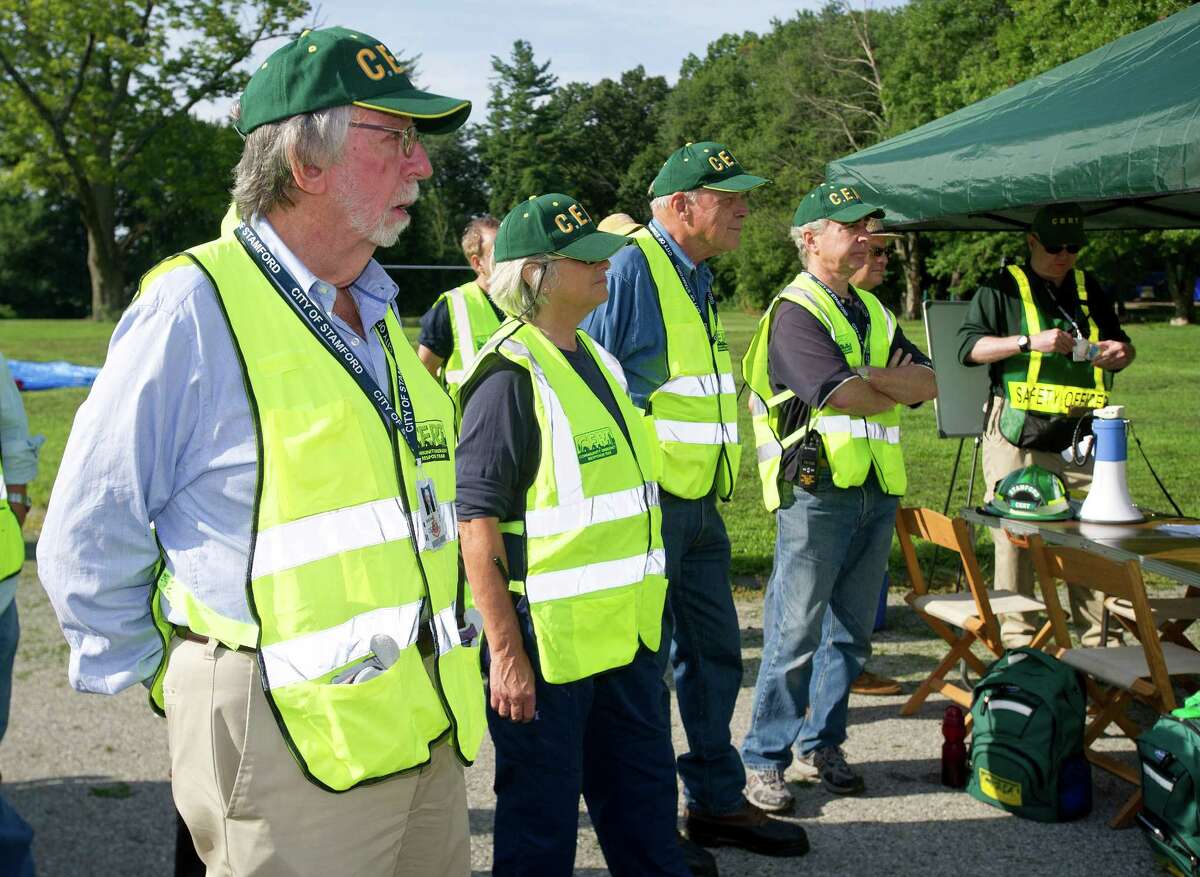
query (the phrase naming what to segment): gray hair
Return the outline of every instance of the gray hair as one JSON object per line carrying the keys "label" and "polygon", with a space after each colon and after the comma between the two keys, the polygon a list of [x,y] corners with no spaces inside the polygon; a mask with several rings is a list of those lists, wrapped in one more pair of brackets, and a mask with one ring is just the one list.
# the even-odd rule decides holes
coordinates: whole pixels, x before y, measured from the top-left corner
{"label": "gray hair", "polygon": [[[247,220],[254,215],[264,215],[275,208],[293,203],[288,195],[294,185],[291,162],[293,158],[299,164],[327,167],[339,161],[343,152],[354,107],[343,105],[301,114],[259,126],[246,137],[242,156],[234,171],[233,197],[240,217]],[[232,114],[235,122],[240,112],[236,103]]]}
{"label": "gray hair", "polygon": [[803,264],[807,267],[809,254],[804,242],[804,233],[808,231],[817,236],[823,232],[830,220],[826,218],[819,218],[800,226],[792,226],[789,231],[789,236],[796,246]]}
{"label": "gray hair", "polygon": [[[557,272],[554,262],[561,258],[552,254],[541,254],[496,263],[490,278],[488,293],[496,305],[508,316],[528,320],[534,319],[547,299],[547,288],[556,282]],[[525,266],[533,266],[533,283],[528,283],[525,278]]]}
{"label": "gray hair", "polygon": [[670,201],[674,194],[683,194],[689,204],[695,204],[702,189],[693,189],[656,197],[650,201],[650,206],[651,212],[655,214],[670,209]]}

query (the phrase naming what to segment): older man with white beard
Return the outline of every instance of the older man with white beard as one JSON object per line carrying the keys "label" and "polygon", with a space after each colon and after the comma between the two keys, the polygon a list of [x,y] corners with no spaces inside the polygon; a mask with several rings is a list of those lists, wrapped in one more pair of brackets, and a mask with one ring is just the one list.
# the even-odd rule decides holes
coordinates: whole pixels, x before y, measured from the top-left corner
{"label": "older man with white beard", "polygon": [[453,405],[408,346],[395,312],[396,287],[371,255],[395,242],[431,166],[417,135],[452,131],[467,119],[470,103],[415,90],[386,45],[359,32],[332,28],[307,32],[274,53],[252,77],[240,101],[236,127],[247,138],[232,193],[242,224],[151,269],[114,333],[106,364],[74,423],[39,545],[39,570],[71,648],[69,678],[78,690],[112,694],[141,681],[167,719],[173,796],[210,874],[467,874],[469,837],[463,770],[478,750],[484,724],[478,652],[458,634]]}

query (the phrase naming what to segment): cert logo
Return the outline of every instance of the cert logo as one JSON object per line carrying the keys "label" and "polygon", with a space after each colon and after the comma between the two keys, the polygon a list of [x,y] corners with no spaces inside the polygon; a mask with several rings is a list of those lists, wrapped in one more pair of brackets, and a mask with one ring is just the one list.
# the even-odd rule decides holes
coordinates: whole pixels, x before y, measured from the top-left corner
{"label": "cert logo", "polygon": [[416,426],[416,435],[418,446],[418,454],[422,463],[444,462],[449,460],[449,449],[443,424],[438,420],[419,421]]}
{"label": "cert logo", "polygon": [[610,429],[602,428],[574,436],[576,450],[579,463],[584,464],[608,457],[617,455],[617,449],[615,439]]}

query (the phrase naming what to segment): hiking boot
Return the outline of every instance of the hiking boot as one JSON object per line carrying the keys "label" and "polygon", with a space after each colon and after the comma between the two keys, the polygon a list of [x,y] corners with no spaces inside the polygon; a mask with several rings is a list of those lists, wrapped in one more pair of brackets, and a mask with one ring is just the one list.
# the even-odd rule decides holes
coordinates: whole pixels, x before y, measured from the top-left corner
{"label": "hiking boot", "polygon": [[899,695],[902,691],[901,684],[896,680],[880,676],[864,670],[850,686],[850,692],[854,694],[877,696]]}
{"label": "hiking boot", "polygon": [[848,764],[840,747],[828,746],[815,750],[812,754],[812,764],[816,768],[823,787],[831,793],[842,795],[852,795],[861,793],[866,788],[863,779]]}
{"label": "hiking boot", "polygon": [[782,771],[775,769],[746,769],[747,781],[744,793],[746,799],[760,809],[767,812],[782,812],[790,810],[794,803],[794,797],[787,787]]}

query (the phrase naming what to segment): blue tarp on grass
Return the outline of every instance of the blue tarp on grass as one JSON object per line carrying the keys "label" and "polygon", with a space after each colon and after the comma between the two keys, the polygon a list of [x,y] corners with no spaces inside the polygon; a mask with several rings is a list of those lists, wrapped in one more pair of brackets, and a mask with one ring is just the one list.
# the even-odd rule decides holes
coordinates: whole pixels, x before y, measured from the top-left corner
{"label": "blue tarp on grass", "polygon": [[26,392],[67,387],[90,387],[99,371],[98,367],[78,365],[64,361],[44,362],[14,360],[7,360],[11,373],[19,389]]}

